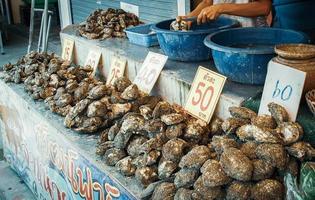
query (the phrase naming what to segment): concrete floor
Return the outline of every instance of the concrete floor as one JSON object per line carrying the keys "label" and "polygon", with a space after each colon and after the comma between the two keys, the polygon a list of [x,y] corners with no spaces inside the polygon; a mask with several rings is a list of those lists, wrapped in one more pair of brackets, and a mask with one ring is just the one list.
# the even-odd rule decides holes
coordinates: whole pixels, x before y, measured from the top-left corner
{"label": "concrete floor", "polygon": [[[3,155],[2,133],[0,128],[0,200],[31,200],[35,199],[35,198],[29,189],[24,183],[17,175],[9,166],[5,161]],[[28,39],[28,31],[27,27],[21,25],[19,26],[12,26],[8,27],[7,38],[5,42],[5,54],[3,55],[0,54],[0,69],[5,64],[10,62],[14,63],[21,57],[27,53]],[[59,34],[59,28],[52,28],[51,34],[49,39],[48,52],[55,52],[60,56],[61,48]],[[36,34],[34,39],[34,43],[33,47],[34,51],[37,47],[38,34]]]}

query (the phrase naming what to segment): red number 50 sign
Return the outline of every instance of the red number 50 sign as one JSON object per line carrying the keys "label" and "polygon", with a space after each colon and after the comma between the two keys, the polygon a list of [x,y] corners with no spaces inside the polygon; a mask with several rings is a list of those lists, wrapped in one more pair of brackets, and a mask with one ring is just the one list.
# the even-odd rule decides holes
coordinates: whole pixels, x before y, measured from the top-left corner
{"label": "red number 50 sign", "polygon": [[208,123],[209,123],[211,119],[217,104],[224,85],[227,78],[223,76],[207,69],[202,67],[199,67],[191,88],[185,108],[190,114]]}

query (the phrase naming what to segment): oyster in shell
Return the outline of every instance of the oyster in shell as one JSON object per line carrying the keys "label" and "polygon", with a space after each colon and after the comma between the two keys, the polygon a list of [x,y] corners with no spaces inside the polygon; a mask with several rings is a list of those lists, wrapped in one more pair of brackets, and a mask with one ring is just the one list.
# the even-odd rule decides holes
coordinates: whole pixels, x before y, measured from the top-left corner
{"label": "oyster in shell", "polygon": [[175,139],[169,140],[163,147],[162,151],[164,159],[170,160],[176,162],[180,161],[180,160],[184,154],[185,150],[186,149],[188,144],[184,140],[177,138]]}
{"label": "oyster in shell", "polygon": [[298,123],[290,122],[284,122],[279,125],[280,133],[280,135],[282,139],[283,140],[285,145],[289,145],[294,143],[301,139],[303,136],[303,129]]}
{"label": "oyster in shell", "polygon": [[175,195],[174,200],[193,200],[192,197],[192,195],[193,191],[189,189],[184,188],[180,188],[176,191]]}
{"label": "oyster in shell", "polygon": [[90,102],[91,101],[87,99],[83,99],[72,108],[71,108],[70,112],[66,115],[64,123],[66,127],[70,128],[75,124],[74,119],[76,117],[86,109]]}
{"label": "oyster in shell", "polygon": [[126,157],[116,163],[115,167],[117,168],[119,172],[125,176],[132,176],[134,175],[136,170],[136,166],[132,163],[132,159],[129,155],[128,157]]}
{"label": "oyster in shell", "polygon": [[230,106],[229,111],[232,117],[236,118],[247,119],[251,119],[257,116],[257,114],[253,111],[245,107],[231,107]]}
{"label": "oyster in shell", "polygon": [[281,183],[276,180],[270,179],[266,179],[259,182],[255,185],[252,187],[251,194],[251,198],[255,200],[264,200],[268,199],[277,200],[282,200],[284,197],[284,187]]}
{"label": "oyster in shell", "polygon": [[190,121],[187,125],[184,133],[184,137],[187,141],[191,141],[192,142],[197,143],[203,139],[204,137],[208,137],[204,134],[207,133],[204,131],[206,131],[205,127],[201,125],[196,121]]}
{"label": "oyster in shell", "polygon": [[88,94],[89,85],[90,84],[86,82],[82,82],[79,84],[79,88],[78,86],[74,91],[74,98],[76,102],[77,102],[86,98]]}
{"label": "oyster in shell", "polygon": [[109,149],[105,152],[104,159],[107,165],[112,166],[116,165],[117,162],[127,156],[126,155],[126,154],[124,150],[119,149],[115,148],[110,148],[112,149]]}
{"label": "oyster in shell", "polygon": [[212,135],[219,135],[223,133],[222,126],[223,120],[219,118],[215,117],[211,120],[210,125],[210,131]]}
{"label": "oyster in shell", "polygon": [[145,137],[140,135],[134,135],[132,139],[131,138],[127,148],[127,151],[130,156],[135,157],[139,155],[140,155],[140,149],[141,145],[147,141],[149,140]]}
{"label": "oyster in shell", "polygon": [[113,142],[111,141],[108,141],[104,142],[97,146],[96,153],[97,155],[102,156],[106,153],[106,151],[113,148],[114,146]]}
{"label": "oyster in shell", "polygon": [[93,102],[88,106],[87,111],[87,116],[90,117],[103,117],[105,116],[107,112],[107,108],[106,104],[105,104],[101,101],[95,101]]}
{"label": "oyster in shell", "polygon": [[147,133],[150,139],[151,138],[156,137],[156,135],[160,133],[165,131],[166,127],[164,123],[159,119],[151,119],[153,120],[149,120],[145,122],[144,129]]}
{"label": "oyster in shell", "polygon": [[243,182],[237,181],[233,181],[229,187],[227,189],[226,199],[229,200],[246,200],[250,199],[251,193],[251,184]]}
{"label": "oyster in shell", "polygon": [[209,161],[205,162],[201,169],[202,176],[201,177],[203,182],[205,186],[209,187],[213,187],[220,186],[227,184],[231,181],[231,178],[227,176],[227,175],[222,168],[219,162],[215,160],[207,160]]}
{"label": "oyster in shell", "polygon": [[113,141],[118,133],[120,129],[120,125],[117,123],[116,123],[112,126],[111,126],[108,132],[108,140]]}
{"label": "oyster in shell", "polygon": [[251,119],[251,123],[256,126],[261,128],[274,129],[277,127],[277,124],[275,120],[272,116],[268,115],[261,115],[257,116]]}
{"label": "oyster in shell", "polygon": [[204,185],[201,177],[199,177],[194,184],[194,190],[192,195],[193,199],[197,200],[201,199],[208,200],[213,200],[222,198],[224,194],[223,189],[222,191],[221,187],[207,187]]}
{"label": "oyster in shell", "polygon": [[192,168],[199,169],[210,157],[210,153],[211,155],[210,149],[206,146],[196,146],[184,156],[181,159],[179,163],[179,167],[184,168]]}
{"label": "oyster in shell", "polygon": [[256,143],[252,141],[248,141],[248,142],[242,144],[240,148],[240,149],[242,152],[243,153],[250,159],[253,160],[251,159],[256,159],[257,157],[256,152],[255,152],[258,145],[257,143],[256,145]]}
{"label": "oyster in shell", "polygon": [[153,112],[151,108],[147,105],[143,105],[139,107],[140,114],[147,120],[148,120],[152,119],[152,114]]}
{"label": "oyster in shell", "polygon": [[147,153],[151,151],[152,150],[161,150],[163,145],[163,141],[161,139],[157,138],[152,138],[142,144],[140,147],[140,153]]}
{"label": "oyster in shell", "polygon": [[220,163],[225,173],[229,176],[235,179],[242,181],[247,181],[251,180],[252,176],[253,169],[253,165],[249,158],[239,150],[235,148],[232,147],[230,148],[225,149],[220,158]]}
{"label": "oyster in shell", "polygon": [[64,94],[62,94],[58,99],[56,102],[56,106],[60,107],[64,107],[70,104],[72,104],[73,100],[72,96],[70,94],[66,93]]}
{"label": "oyster in shell", "polygon": [[264,160],[256,159],[257,160],[252,160],[254,168],[253,173],[252,180],[257,181],[266,179],[270,178],[273,174],[275,170],[273,166],[268,163],[268,162]]}
{"label": "oyster in shell", "polygon": [[180,137],[184,134],[184,129],[186,128],[186,124],[184,123],[180,123],[175,125],[169,126],[168,126],[165,133],[167,138],[170,139],[172,139]]}
{"label": "oyster in shell", "polygon": [[278,124],[280,123],[289,121],[289,116],[285,108],[275,103],[269,103],[268,106],[269,111],[274,119],[275,119]]}
{"label": "oyster in shell", "polygon": [[149,166],[154,164],[157,163],[159,158],[160,158],[161,152],[156,150],[151,150],[153,151],[148,152],[150,153],[144,154],[144,158],[146,162],[146,166]]}
{"label": "oyster in shell", "polygon": [[130,80],[128,78],[124,77],[120,77],[116,79],[114,83],[114,85],[115,89],[119,92],[123,92],[126,88],[132,84]]}
{"label": "oyster in shell", "polygon": [[91,118],[83,119],[82,124],[77,124],[78,127],[73,130],[80,132],[91,133],[96,131],[100,128],[103,127],[103,122],[101,118],[97,117],[93,117]]}
{"label": "oyster in shell", "polygon": [[111,108],[111,110],[113,114],[113,118],[117,118],[121,117],[131,110],[132,105],[129,103],[126,103],[122,104],[112,104],[110,110]]}
{"label": "oyster in shell", "polygon": [[150,184],[158,180],[157,168],[154,166],[149,166],[151,167],[146,166],[146,167],[137,168],[136,173],[135,171],[135,176],[138,181],[145,187],[146,187]]}
{"label": "oyster in shell", "polygon": [[315,157],[315,150],[311,145],[311,144],[301,141],[296,143],[295,143],[288,147],[286,147],[287,152],[292,156],[302,161],[306,160],[310,160]]}
{"label": "oyster in shell", "polygon": [[238,144],[234,139],[230,138],[227,136],[213,136],[211,144],[212,148],[216,151],[217,154],[221,154],[227,148],[231,147],[238,148]]}
{"label": "oyster in shell", "polygon": [[151,198],[151,200],[173,200],[175,195],[176,189],[174,184],[173,183],[165,182],[160,184],[159,184],[155,189]]}
{"label": "oyster in shell", "polygon": [[109,129],[107,129],[103,130],[100,134],[99,139],[97,143],[97,144],[101,144],[110,140],[108,140],[108,135]]}
{"label": "oyster in shell", "polygon": [[174,111],[172,107],[169,103],[165,101],[162,101],[158,103],[157,104],[154,109],[152,115],[154,119],[159,118],[163,115],[165,115],[173,113]]}
{"label": "oyster in shell", "polygon": [[94,87],[89,91],[88,96],[89,99],[96,100],[101,98],[106,95],[110,95],[110,91],[106,85],[105,84],[101,84],[99,85],[98,85]]}
{"label": "oyster in shell", "polygon": [[288,158],[289,158],[283,146],[279,144],[271,144],[265,143],[267,144],[261,144],[257,146],[256,150],[256,154],[258,158],[263,160],[269,162],[269,164],[282,170],[285,169],[288,162]]}
{"label": "oyster in shell", "polygon": [[239,118],[235,118],[231,117],[233,118],[229,118],[225,120],[222,124],[222,129],[226,134],[230,134],[235,133],[238,128],[244,125],[249,124],[250,121],[248,120],[243,119]]}
{"label": "oyster in shell", "polygon": [[239,128],[236,132],[237,136],[243,141],[249,141],[254,140],[259,143],[280,143],[282,142],[278,135],[274,130],[268,129],[263,129],[258,127],[254,125],[243,125],[243,126]]}
{"label": "oyster in shell", "polygon": [[190,188],[194,183],[198,177],[199,173],[198,174],[198,170],[194,169],[189,169],[183,168],[175,174],[174,185],[175,183],[176,188],[182,188],[182,187],[186,188]]}
{"label": "oyster in shell", "polygon": [[129,86],[122,92],[121,97],[123,99],[130,101],[137,99],[140,96],[139,91],[137,85],[133,84],[132,84]]}
{"label": "oyster in shell", "polygon": [[176,113],[173,113],[171,114],[162,115],[161,117],[161,121],[165,123],[165,124],[169,126],[172,125],[178,124],[184,121],[184,116],[180,114]]}
{"label": "oyster in shell", "polygon": [[159,178],[163,180],[167,179],[176,171],[177,167],[177,163],[169,160],[166,160],[162,158],[160,161],[159,165],[158,166],[158,174]]}

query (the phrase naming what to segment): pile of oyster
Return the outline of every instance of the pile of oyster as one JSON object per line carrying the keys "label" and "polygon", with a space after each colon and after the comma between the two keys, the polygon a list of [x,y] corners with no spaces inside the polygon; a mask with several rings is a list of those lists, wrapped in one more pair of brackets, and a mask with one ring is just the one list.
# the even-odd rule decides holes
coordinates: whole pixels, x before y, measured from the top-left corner
{"label": "pile of oyster", "polygon": [[84,24],[79,26],[79,31],[80,35],[89,39],[100,39],[102,40],[107,38],[116,37],[126,37],[124,30],[129,27],[136,26],[140,24],[139,18],[135,15],[131,13],[126,12],[121,9],[114,9],[110,8],[106,10],[100,9],[96,10],[89,16]]}
{"label": "pile of oyster", "polygon": [[111,166],[115,166],[120,173],[126,176],[134,176],[141,185],[148,189],[144,190],[151,194],[153,200],[162,199],[253,199],[261,200],[270,199],[283,199],[285,195],[285,190],[283,182],[283,175],[287,172],[297,176],[301,161],[308,160],[315,156],[315,149],[309,144],[302,141],[303,129],[298,123],[290,122],[286,109],[274,103],[268,104],[271,115],[264,115],[258,116],[255,112],[243,107],[233,107],[229,109],[231,117],[224,121],[215,119],[208,125],[190,117],[170,104],[154,96],[150,102],[139,107],[140,113],[128,113],[110,128],[103,131],[100,137],[97,154],[103,157],[106,163]]}

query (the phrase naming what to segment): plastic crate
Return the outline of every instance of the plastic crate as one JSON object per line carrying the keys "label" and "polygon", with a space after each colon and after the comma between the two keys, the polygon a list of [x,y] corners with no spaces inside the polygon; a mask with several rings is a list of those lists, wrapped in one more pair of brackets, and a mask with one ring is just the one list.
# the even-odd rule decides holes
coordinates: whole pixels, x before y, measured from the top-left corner
{"label": "plastic crate", "polygon": [[131,43],[147,47],[156,46],[159,44],[158,41],[156,33],[151,30],[151,25],[153,24],[145,24],[147,25],[142,25],[134,27],[128,28],[125,31],[129,40]]}

